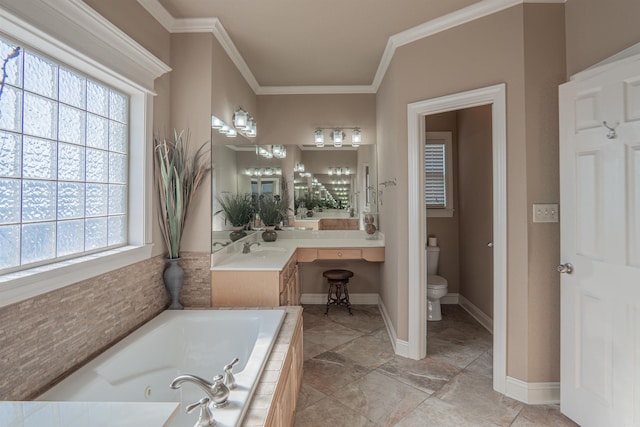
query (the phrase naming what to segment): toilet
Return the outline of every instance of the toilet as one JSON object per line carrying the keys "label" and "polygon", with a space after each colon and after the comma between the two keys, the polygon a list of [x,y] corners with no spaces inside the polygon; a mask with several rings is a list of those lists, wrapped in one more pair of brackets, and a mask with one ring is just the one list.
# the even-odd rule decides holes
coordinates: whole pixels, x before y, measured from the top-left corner
{"label": "toilet", "polygon": [[439,246],[427,246],[427,321],[437,321],[442,320],[440,299],[448,294],[448,283],[446,279],[437,275],[440,250]]}

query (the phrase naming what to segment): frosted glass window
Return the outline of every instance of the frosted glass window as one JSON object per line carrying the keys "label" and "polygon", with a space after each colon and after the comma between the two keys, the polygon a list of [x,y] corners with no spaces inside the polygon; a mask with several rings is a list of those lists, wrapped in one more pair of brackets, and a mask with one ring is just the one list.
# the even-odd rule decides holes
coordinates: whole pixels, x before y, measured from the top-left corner
{"label": "frosted glass window", "polygon": [[108,219],[108,245],[116,245],[125,243],[126,239],[126,220],[125,216],[110,216]]}
{"label": "frosted glass window", "polygon": [[51,99],[57,98],[58,66],[50,61],[27,51],[24,57],[24,90],[35,93]]}
{"label": "frosted glass window", "polygon": [[3,114],[0,114],[0,129],[19,132],[22,130],[22,90],[6,85],[3,88],[2,95],[0,98],[0,110]]}
{"label": "frosted glass window", "polygon": [[86,180],[89,182],[107,182],[108,176],[108,153],[102,150],[88,149],[86,151]]}
{"label": "frosted glass window", "polygon": [[[20,49],[17,57],[8,60],[5,68],[6,75],[5,84],[20,87],[22,86],[22,66],[23,62],[22,59],[23,51]],[[14,51],[17,45],[5,40],[0,39],[0,58],[4,59],[9,57]]]}
{"label": "frosted glass window", "polygon": [[76,107],[80,109],[85,109],[86,105],[86,79],[83,77],[71,71],[61,68],[60,71],[59,98],[60,102]]}
{"label": "frosted glass window", "polygon": [[21,174],[21,159],[22,153],[21,135],[0,131],[0,177],[14,177],[19,178]]}
{"label": "frosted glass window", "polygon": [[[20,223],[20,219],[21,181],[17,179],[4,179],[0,178],[0,224]],[[2,243],[0,241],[0,247],[2,247]]]}
{"label": "frosted glass window", "polygon": [[57,225],[57,252],[58,256],[63,256],[80,253],[84,251],[84,220],[75,220],[73,221],[59,221]]}
{"label": "frosted glass window", "polygon": [[85,181],[85,151],[84,147],[61,143],[58,146],[58,179],[65,181]]}
{"label": "frosted glass window", "polygon": [[105,118],[91,114],[87,114],[86,144],[91,147],[104,149],[108,149],[108,120]]}
{"label": "frosted glass window", "polygon": [[20,225],[10,225],[8,226],[0,226],[0,244],[3,249],[0,253],[0,269],[10,268],[20,263]]}
{"label": "frosted glass window", "polygon": [[55,220],[56,216],[56,183],[48,181],[30,181],[24,180],[22,188],[22,222],[31,222],[38,221]]}
{"label": "frosted glass window", "polygon": [[126,187],[123,185],[109,185],[109,209],[108,213],[111,215],[120,214],[126,214],[126,202],[127,204],[126,196],[127,198]]}
{"label": "frosted glass window", "polygon": [[109,100],[109,90],[105,87],[95,82],[89,81],[87,83],[87,110],[101,116],[107,117],[109,108],[108,104]]}
{"label": "frosted glass window", "polygon": [[58,182],[58,203],[57,212],[59,220],[78,218],[83,218],[85,213],[85,183],[72,183]]}
{"label": "frosted glass window", "polygon": [[[128,244],[128,172],[129,99],[127,95],[24,46],[19,46],[17,53],[7,60],[5,82],[0,94],[0,274],[28,268]],[[0,64],[15,50],[16,44],[0,37]]]}
{"label": "frosted glass window", "polygon": [[102,248],[107,246],[107,217],[100,217],[102,218],[85,219],[85,250],[88,250]]}
{"label": "frosted glass window", "polygon": [[86,189],[86,202],[85,213],[87,217],[102,216],[107,215],[108,191],[108,186],[104,184],[87,184]]}
{"label": "frosted glass window", "polygon": [[55,141],[25,136],[23,144],[23,161],[22,174],[23,178],[44,179],[52,180],[56,179],[57,159],[57,145]]}
{"label": "frosted glass window", "polygon": [[86,113],[85,111],[61,104],[60,104],[58,132],[59,132],[58,139],[61,141],[83,145],[85,142],[85,133]]}
{"label": "frosted glass window", "polygon": [[23,128],[23,132],[30,135],[43,137],[53,139],[57,139],[57,125],[58,117],[57,108],[58,104],[54,101],[34,94],[24,93]]}
{"label": "frosted glass window", "polygon": [[21,247],[21,260],[22,264],[28,264],[48,259],[55,257],[56,245],[56,222],[45,222],[47,223],[26,224],[22,226]]}

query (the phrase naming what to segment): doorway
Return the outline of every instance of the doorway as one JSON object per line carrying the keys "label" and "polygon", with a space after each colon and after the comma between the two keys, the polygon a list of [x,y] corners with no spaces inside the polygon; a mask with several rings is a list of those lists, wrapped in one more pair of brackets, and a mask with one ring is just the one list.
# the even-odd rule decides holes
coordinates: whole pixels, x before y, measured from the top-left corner
{"label": "doorway", "polygon": [[408,356],[417,360],[426,357],[427,339],[426,306],[426,209],[424,189],[425,181],[423,154],[423,149],[425,130],[425,116],[433,114],[491,104],[492,137],[493,211],[493,293],[493,386],[494,390],[504,394],[506,385],[506,246],[507,242],[506,217],[506,85],[500,84],[494,86],[413,103],[408,106],[408,226],[413,231],[408,237],[409,271]]}

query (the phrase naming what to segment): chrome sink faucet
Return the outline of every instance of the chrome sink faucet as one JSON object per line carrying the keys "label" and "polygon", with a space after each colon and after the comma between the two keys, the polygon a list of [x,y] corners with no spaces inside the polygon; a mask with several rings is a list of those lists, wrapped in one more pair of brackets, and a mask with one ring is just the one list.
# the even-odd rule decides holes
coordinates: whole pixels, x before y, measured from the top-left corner
{"label": "chrome sink faucet", "polygon": [[218,245],[225,247],[231,243],[231,241],[227,241],[223,243],[218,241],[217,241],[212,244],[212,247],[214,247]]}
{"label": "chrome sink faucet", "polygon": [[251,248],[252,245],[256,245],[260,246],[260,243],[258,242],[254,242],[248,243],[250,242],[245,242],[243,248],[243,254],[247,254],[251,252],[250,248]]}
{"label": "chrome sink faucet", "polygon": [[227,405],[230,392],[229,388],[224,384],[222,375],[218,375],[213,378],[213,384],[200,377],[193,375],[186,375],[181,375],[175,378],[170,384],[170,388],[175,389],[179,389],[181,384],[185,382],[189,382],[194,384],[201,388],[206,393],[207,397],[213,406],[217,408],[223,407]]}

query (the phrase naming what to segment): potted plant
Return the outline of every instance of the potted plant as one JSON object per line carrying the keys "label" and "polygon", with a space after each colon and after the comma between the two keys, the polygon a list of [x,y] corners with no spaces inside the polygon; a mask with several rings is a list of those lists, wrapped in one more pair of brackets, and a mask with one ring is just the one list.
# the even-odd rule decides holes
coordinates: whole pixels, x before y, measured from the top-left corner
{"label": "potted plant", "polygon": [[230,223],[233,230],[230,234],[230,240],[235,241],[247,235],[244,229],[248,223],[252,220],[255,213],[251,194],[247,193],[241,194],[227,194],[217,198],[221,208],[215,214],[223,213],[226,222]]}
{"label": "potted plant", "polygon": [[179,133],[174,130],[173,140],[165,138],[154,138],[155,181],[158,193],[158,214],[161,233],[168,251],[168,265],[163,275],[166,286],[172,298],[170,309],[182,309],[179,299],[184,273],[178,262],[180,258],[180,247],[183,231],[190,208],[197,190],[211,169],[211,160],[209,154],[210,145],[207,141],[194,152],[190,150],[189,145],[190,133],[182,131]]}
{"label": "potted plant", "polygon": [[275,231],[275,226],[283,220],[287,212],[287,208],[282,201],[272,196],[264,196],[259,201],[259,212],[260,218],[265,226],[266,231],[262,233],[262,237],[265,242],[274,242],[277,238],[277,234]]}
{"label": "potted plant", "polygon": [[311,192],[307,192],[309,193],[306,193],[303,199],[303,204],[307,210],[306,216],[311,217],[312,217],[314,212],[313,209],[318,205],[318,201],[317,200]]}

